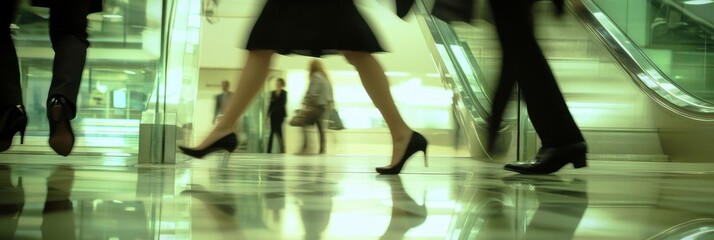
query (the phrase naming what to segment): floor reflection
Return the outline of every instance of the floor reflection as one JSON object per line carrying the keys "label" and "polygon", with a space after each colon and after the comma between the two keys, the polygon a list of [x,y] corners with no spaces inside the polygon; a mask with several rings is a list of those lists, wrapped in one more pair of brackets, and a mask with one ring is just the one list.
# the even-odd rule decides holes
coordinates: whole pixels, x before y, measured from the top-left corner
{"label": "floor reflection", "polygon": [[39,157],[27,163],[0,163],[0,239],[270,239],[302,240],[435,239],[624,239],[710,239],[714,231],[714,213],[711,183],[714,179],[714,165],[610,163],[604,164],[595,161],[591,168],[580,171],[565,170],[555,175],[543,176],[513,175],[502,170],[500,164],[483,163],[469,159],[437,158],[427,172],[409,172],[396,176],[379,176],[373,172],[373,167],[382,163],[384,159],[326,155],[294,156],[273,155],[233,155],[227,166],[221,166],[221,158],[169,166],[107,166],[100,164],[86,164],[86,158],[74,162],[70,159],[61,165],[39,164]]}
{"label": "floor reflection", "polygon": [[[68,165],[63,165],[56,168],[46,180],[47,191],[42,212],[42,222],[40,227],[42,239],[49,240],[70,240],[77,239],[75,232],[75,214],[73,210],[73,204],[70,198],[71,193],[74,182],[74,169]],[[0,195],[3,196],[0,205],[0,219],[0,239],[16,239],[15,235],[20,217],[25,206],[25,193],[22,178],[19,176],[15,187],[12,183],[11,170],[7,165],[0,165]]]}
{"label": "floor reflection", "polygon": [[534,191],[538,206],[525,230],[524,239],[573,239],[574,234],[578,227],[588,206],[587,181],[577,178],[566,181],[555,175],[535,176],[516,175],[501,178],[508,185],[514,186],[521,191]]}
{"label": "floor reflection", "polygon": [[[400,176],[396,175],[379,175],[378,179],[386,182],[390,185],[392,206],[390,222],[384,234],[379,238],[384,240],[393,239],[403,239],[406,232],[413,228],[420,226],[425,222],[427,216],[426,199],[422,200],[423,204],[419,205],[405,190]],[[422,196],[426,197],[426,193]]]}

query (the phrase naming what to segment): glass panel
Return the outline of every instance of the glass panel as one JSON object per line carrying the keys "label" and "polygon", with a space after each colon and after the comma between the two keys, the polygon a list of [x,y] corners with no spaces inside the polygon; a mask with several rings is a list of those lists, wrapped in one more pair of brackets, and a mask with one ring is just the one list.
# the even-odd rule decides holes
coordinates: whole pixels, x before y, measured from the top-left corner
{"label": "glass panel", "polygon": [[[195,97],[191,93],[196,88],[198,71],[198,49],[200,21],[200,1],[128,0],[104,0],[104,12],[89,14],[87,31],[91,45],[89,49],[77,103],[79,116],[72,122],[77,138],[73,155],[92,154],[137,155],[153,163],[174,162],[176,140],[188,135],[183,130],[189,129],[194,106],[185,102],[192,102]],[[45,111],[46,96],[52,76],[53,54],[48,34],[48,9],[30,7],[27,1],[23,0],[18,11],[18,17],[11,26],[19,57],[24,89],[24,101],[28,108],[30,122],[27,143],[12,149],[19,152],[52,152],[47,145],[48,126]]]}
{"label": "glass panel", "polygon": [[618,27],[622,29],[647,56],[671,81],[691,94],[714,104],[714,50],[711,46],[714,40],[714,1],[660,0],[634,1],[618,1],[594,0]]}

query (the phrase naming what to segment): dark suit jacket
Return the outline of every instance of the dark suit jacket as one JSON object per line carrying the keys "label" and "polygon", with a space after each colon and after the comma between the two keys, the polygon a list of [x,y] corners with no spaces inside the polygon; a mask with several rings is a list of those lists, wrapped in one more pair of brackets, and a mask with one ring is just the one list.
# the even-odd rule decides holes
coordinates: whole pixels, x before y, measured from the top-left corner
{"label": "dark suit jacket", "polygon": [[268,114],[269,114],[271,118],[285,118],[287,115],[286,108],[287,92],[283,89],[280,94],[276,95],[276,91],[272,91],[271,94],[271,99],[270,104],[268,110]]}
{"label": "dark suit jacket", "polygon": [[[102,12],[103,10],[103,0],[92,0],[90,8],[90,13]],[[48,8],[50,7],[53,0],[31,0],[31,5],[37,7],[44,7]]]}
{"label": "dark suit jacket", "polygon": [[216,103],[214,113],[214,121],[222,111],[223,107],[225,103],[224,100],[227,101],[230,97],[232,93],[230,92],[226,93],[229,94],[224,98],[224,93],[219,94],[215,96],[215,101]]}
{"label": "dark suit jacket", "polygon": [[[474,0],[436,0],[436,1],[432,10],[432,15],[444,21],[459,21],[470,22],[474,17]],[[397,10],[397,14],[401,17],[407,13],[414,3],[414,0],[396,0]],[[556,6],[557,14],[562,14],[564,10],[564,0],[551,0]]]}

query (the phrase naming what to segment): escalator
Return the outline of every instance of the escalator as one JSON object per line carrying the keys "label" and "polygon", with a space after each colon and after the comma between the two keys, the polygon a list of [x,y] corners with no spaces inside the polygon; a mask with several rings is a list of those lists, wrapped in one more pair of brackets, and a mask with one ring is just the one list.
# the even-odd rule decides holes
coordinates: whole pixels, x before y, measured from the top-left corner
{"label": "escalator", "polygon": [[[589,159],[606,160],[695,162],[707,162],[714,151],[710,142],[714,132],[714,49],[714,31],[706,24],[708,20],[695,14],[708,5],[690,6],[691,1],[666,0],[622,1],[583,0],[581,8],[570,4],[565,16],[555,17],[551,1],[539,1],[534,4],[536,34],[569,106],[589,145]],[[493,25],[484,1],[475,1],[475,17],[470,23],[456,22],[447,23],[428,15],[430,4],[425,1],[418,1],[420,22],[445,85],[454,91],[458,119],[466,133],[472,157],[479,159],[489,159],[482,149],[490,106],[490,94],[493,90],[500,66],[500,52]],[[508,147],[505,159],[525,160],[534,156],[540,143],[515,92],[501,131],[503,145]]]}

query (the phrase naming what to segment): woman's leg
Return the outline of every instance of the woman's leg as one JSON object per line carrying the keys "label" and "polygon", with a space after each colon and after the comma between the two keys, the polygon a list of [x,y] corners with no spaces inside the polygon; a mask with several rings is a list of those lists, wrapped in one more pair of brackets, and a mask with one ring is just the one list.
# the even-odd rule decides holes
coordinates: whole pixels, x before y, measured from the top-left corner
{"label": "woman's leg", "polygon": [[320,118],[316,123],[317,128],[319,137],[319,152],[320,154],[324,154],[325,152],[325,137],[324,130],[322,124],[322,118]]}
{"label": "woman's leg", "polygon": [[195,147],[195,149],[204,149],[221,138],[235,132],[235,122],[244,112],[252,100],[263,85],[267,77],[271,61],[274,50],[253,50],[249,52],[243,71],[232,95],[224,109],[223,115],[212,131],[201,144]]}
{"label": "woman's leg", "polygon": [[303,137],[303,144],[301,152],[304,153],[306,153],[308,148],[308,136],[307,125],[306,125],[302,127]]}
{"label": "woman's leg", "polygon": [[349,63],[353,65],[359,73],[363,86],[372,100],[374,104],[383,116],[389,128],[393,144],[393,149],[391,163],[393,164],[398,163],[402,157],[411,138],[412,131],[404,121],[398,111],[390,92],[389,83],[383,69],[378,61],[369,53],[364,52],[342,51]]}

